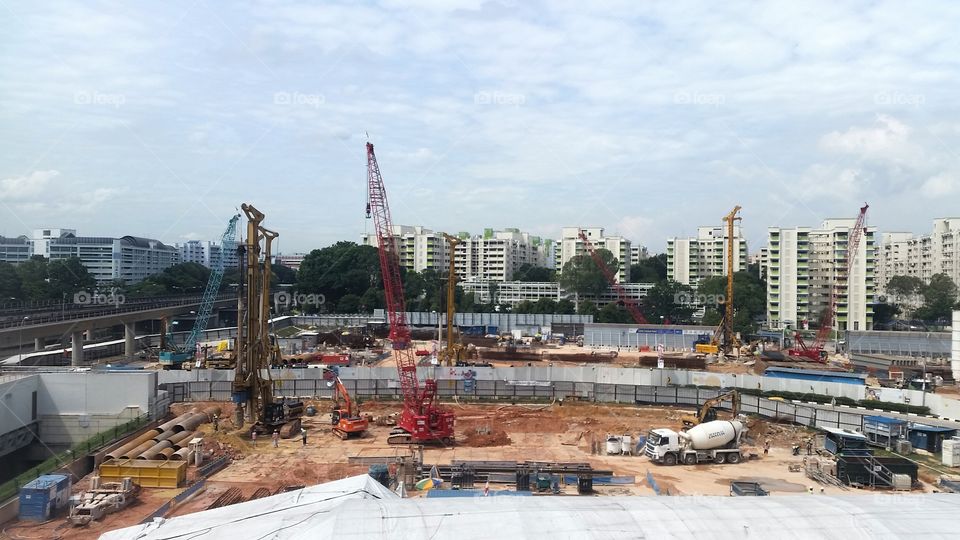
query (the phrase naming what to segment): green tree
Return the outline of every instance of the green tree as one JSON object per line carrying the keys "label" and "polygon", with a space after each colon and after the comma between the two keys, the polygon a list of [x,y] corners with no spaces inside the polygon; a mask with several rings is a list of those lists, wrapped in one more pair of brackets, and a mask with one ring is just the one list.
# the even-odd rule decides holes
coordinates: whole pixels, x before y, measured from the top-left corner
{"label": "green tree", "polygon": [[284,265],[272,264],[271,267],[272,272],[271,279],[273,284],[277,285],[281,284],[295,286],[297,279],[297,271]]}
{"label": "green tree", "polygon": [[362,302],[361,296],[351,293],[349,293],[342,296],[337,304],[337,312],[351,314],[360,312],[360,306]]}
{"label": "green tree", "polygon": [[571,300],[567,299],[562,299],[557,301],[556,312],[558,314],[575,314],[576,310],[576,306]]}
{"label": "green tree", "polygon": [[143,297],[161,295],[186,294],[203,292],[210,275],[211,270],[198,263],[188,262],[168,267],[159,273],[149,276],[141,282],[127,287],[127,294],[137,297]]}
{"label": "green tree", "polygon": [[96,281],[90,274],[79,258],[75,257],[56,260],[49,262],[47,267],[48,277],[48,294],[50,299],[61,300],[72,298],[74,294],[80,291],[92,291],[96,286]]}
{"label": "green tree", "polygon": [[553,314],[557,312],[557,303],[553,300],[549,298],[542,298],[537,300],[534,304],[533,309],[533,313],[542,314]]}
{"label": "green tree", "polygon": [[930,321],[943,318],[949,318],[957,302],[957,286],[947,274],[939,273],[932,276],[929,283],[921,290],[925,303],[914,313],[918,318]]}
{"label": "green tree", "polygon": [[610,302],[600,309],[596,316],[596,322],[603,323],[613,323],[626,324],[633,323],[634,321],[633,317],[627,309],[615,302]]}
{"label": "green tree", "polygon": [[513,307],[512,312],[514,313],[527,314],[531,314],[535,313],[536,306],[533,301],[525,300],[518,303]]}
{"label": "green tree", "polygon": [[[733,297],[734,317],[733,330],[742,334],[753,334],[756,330],[755,319],[766,313],[766,287],[756,274],[748,271],[734,273],[734,293]],[[726,276],[712,276],[699,281],[696,291],[700,298],[726,300]],[[705,305],[705,313],[702,325],[718,325],[726,306],[722,303],[711,305]]]}
{"label": "green tree", "polygon": [[[591,256],[583,254],[572,257],[564,266],[560,278],[561,287],[580,296],[598,296],[607,289],[609,285],[603,273],[594,261]],[[614,273],[619,267],[619,263],[610,251],[602,248],[597,250],[597,254],[609,269]]]}
{"label": "green tree", "polygon": [[595,303],[589,300],[581,300],[577,308],[577,314],[582,315],[592,315],[596,318],[599,311]]}
{"label": "green tree", "polygon": [[336,306],[342,297],[347,294],[362,295],[372,286],[382,288],[377,248],[346,241],[341,241],[331,246],[311,251],[301,263],[297,276],[297,292],[305,294],[323,294],[330,306]]}
{"label": "green tree", "polygon": [[23,300],[22,282],[21,278],[17,271],[16,267],[9,263],[0,261],[0,303],[7,303],[11,301]]}
{"label": "green tree", "polygon": [[879,325],[889,323],[900,314],[902,310],[898,305],[884,302],[874,304],[874,314],[873,321],[875,325]]}
{"label": "green tree", "polygon": [[689,298],[692,294],[692,289],[685,285],[672,281],[663,281],[656,284],[648,291],[643,303],[643,310],[648,320],[652,323],[658,323],[669,320],[672,324],[677,324],[689,322],[694,309],[680,301],[684,297]]}
{"label": "green tree", "polygon": [[921,294],[925,286],[923,281],[919,278],[912,276],[897,275],[891,277],[886,284],[886,291],[890,294],[900,298],[907,297],[916,294]]}
{"label": "green tree", "polygon": [[532,282],[547,282],[556,280],[556,272],[552,269],[533,265],[529,263],[524,263],[514,272],[512,277],[513,281]]}
{"label": "green tree", "polygon": [[369,287],[361,297],[359,309],[360,313],[372,313],[376,309],[381,309],[385,307],[384,291],[375,287]]}
{"label": "green tree", "polygon": [[49,299],[48,268],[48,263],[47,259],[39,255],[34,255],[29,259],[17,265],[17,273],[21,282],[22,299],[32,301]]}
{"label": "green tree", "polygon": [[637,264],[631,265],[630,276],[630,282],[635,283],[655,283],[667,280],[667,255],[663,253],[642,260]]}

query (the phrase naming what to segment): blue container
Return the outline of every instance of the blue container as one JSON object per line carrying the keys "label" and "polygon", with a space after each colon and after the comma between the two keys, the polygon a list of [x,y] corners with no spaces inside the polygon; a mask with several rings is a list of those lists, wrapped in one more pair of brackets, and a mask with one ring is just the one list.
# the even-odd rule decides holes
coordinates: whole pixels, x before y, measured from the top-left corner
{"label": "blue container", "polygon": [[47,521],[56,510],[66,505],[70,496],[70,477],[66,475],[44,475],[30,482],[21,488],[19,496],[19,516],[21,520]]}

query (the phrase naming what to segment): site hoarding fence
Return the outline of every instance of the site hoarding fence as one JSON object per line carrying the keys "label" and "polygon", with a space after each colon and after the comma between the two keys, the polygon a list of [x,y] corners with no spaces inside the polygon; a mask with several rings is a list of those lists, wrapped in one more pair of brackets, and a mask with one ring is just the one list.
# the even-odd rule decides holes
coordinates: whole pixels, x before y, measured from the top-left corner
{"label": "site hoarding fence", "polygon": [[[698,407],[723,392],[719,389],[687,386],[626,385],[568,381],[446,380],[438,380],[438,393],[442,399],[456,398],[462,401],[548,401],[560,399],[606,403]],[[741,412],[811,427],[829,427],[862,431],[864,416],[875,415],[877,411],[832,410],[828,408],[745,394],[741,394]],[[193,381],[161,384],[161,389],[166,390],[175,402],[208,401],[229,401],[231,397],[231,381]],[[361,402],[367,400],[400,400],[400,389],[396,382],[370,379],[342,380],[351,397]],[[287,379],[275,381],[277,394],[288,397],[326,399],[332,399],[333,391],[323,379]]]}

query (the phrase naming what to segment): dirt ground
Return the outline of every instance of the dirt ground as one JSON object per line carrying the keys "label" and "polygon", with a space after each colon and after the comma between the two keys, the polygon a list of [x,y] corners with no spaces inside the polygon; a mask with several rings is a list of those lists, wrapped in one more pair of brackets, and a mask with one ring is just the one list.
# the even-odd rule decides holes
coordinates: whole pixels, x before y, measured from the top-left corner
{"label": "dirt ground", "polygon": [[[812,485],[819,494],[821,486],[788,468],[802,463],[804,456],[792,456],[791,445],[804,442],[812,433],[800,427],[751,419],[744,454],[756,456],[738,465],[659,466],[640,455],[593,455],[593,448],[602,446],[608,434],[631,435],[633,442],[654,427],[681,428],[681,416],[695,411],[676,408],[566,402],[547,405],[449,405],[457,414],[457,444],[449,448],[427,447],[424,451],[425,464],[448,464],[454,460],[497,460],[575,462],[588,462],[598,469],[612,470],[616,476],[634,476],[633,485],[595,486],[598,495],[651,495],[655,493],[647,480],[648,471],[660,489],[674,495],[729,495],[729,483],[734,480],[758,481],[774,495],[803,494]],[[226,453],[234,457],[231,465],[209,478],[204,489],[171,511],[167,517],[204,510],[229,488],[237,487],[247,499],[259,488],[268,488],[272,493],[282,489],[325,482],[367,472],[368,466],[348,463],[350,457],[396,456],[410,452],[406,447],[385,444],[390,427],[372,425],[365,437],[343,441],[331,434],[329,413],[303,419],[308,435],[307,446],[298,439],[281,440],[277,449],[268,438],[253,443],[246,432],[233,432],[229,420],[231,404],[217,403],[222,409],[221,431],[214,432],[210,424],[201,427],[205,434],[207,448],[217,455]],[[84,528],[66,527],[63,517],[41,525],[13,523],[0,533],[3,538],[95,538],[107,530],[136,524],[182,490],[143,489],[137,504]],[[366,402],[364,412],[377,416],[399,411],[398,403]],[[833,494],[871,493],[825,486],[824,493]],[[212,405],[195,403],[177,407],[174,412]],[[75,493],[89,486],[89,477],[76,483]],[[771,443],[770,455],[763,455],[762,446],[767,439]],[[317,410],[329,410],[329,402],[320,402]],[[491,489],[512,489],[512,486],[492,485]],[[190,467],[189,478],[195,474],[195,467]]]}

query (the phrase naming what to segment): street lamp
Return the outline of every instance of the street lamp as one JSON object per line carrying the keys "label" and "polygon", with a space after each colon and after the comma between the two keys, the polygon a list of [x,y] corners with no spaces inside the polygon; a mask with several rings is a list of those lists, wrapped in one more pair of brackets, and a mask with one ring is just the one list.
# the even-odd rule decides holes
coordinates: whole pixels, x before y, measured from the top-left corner
{"label": "street lamp", "polygon": [[18,365],[22,360],[22,331],[24,322],[28,320],[30,316],[24,316],[21,321],[19,329],[18,342]]}

